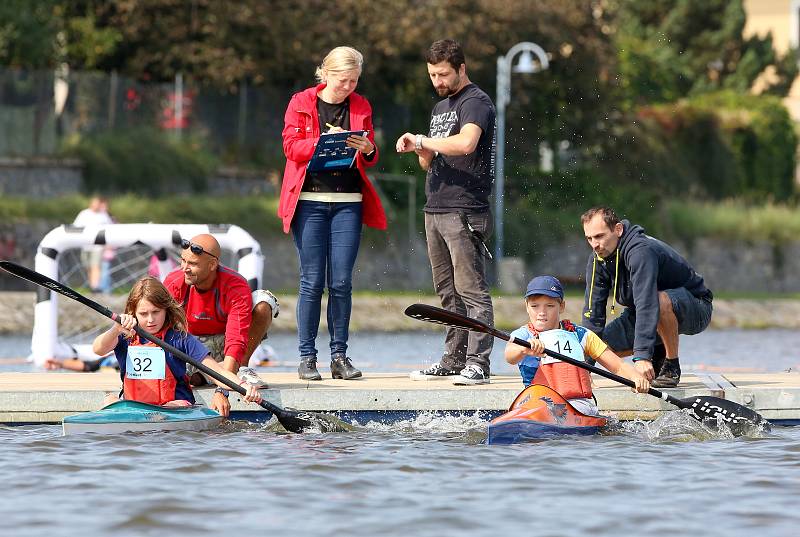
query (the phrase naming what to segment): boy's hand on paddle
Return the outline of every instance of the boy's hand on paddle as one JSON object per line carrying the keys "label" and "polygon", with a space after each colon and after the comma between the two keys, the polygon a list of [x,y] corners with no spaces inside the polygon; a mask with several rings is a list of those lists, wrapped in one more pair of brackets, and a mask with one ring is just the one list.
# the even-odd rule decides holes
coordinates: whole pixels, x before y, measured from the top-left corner
{"label": "boy's hand on paddle", "polygon": [[524,352],[525,354],[540,357],[544,356],[545,345],[540,339],[536,338],[532,338],[528,340],[532,348],[528,349],[526,348]]}

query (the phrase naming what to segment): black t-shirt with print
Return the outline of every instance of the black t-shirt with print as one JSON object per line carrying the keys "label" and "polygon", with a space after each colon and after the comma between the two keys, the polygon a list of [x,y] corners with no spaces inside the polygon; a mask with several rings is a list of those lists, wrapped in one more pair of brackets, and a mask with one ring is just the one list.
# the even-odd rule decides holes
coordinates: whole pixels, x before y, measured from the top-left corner
{"label": "black t-shirt with print", "polygon": [[433,160],[427,174],[425,212],[433,213],[450,212],[457,210],[468,212],[484,212],[489,210],[489,198],[493,181],[495,158],[495,132],[496,114],[494,106],[489,96],[474,84],[469,84],[458,93],[437,103],[432,111],[429,134],[430,138],[442,138],[458,134],[466,123],[475,123],[482,131],[476,150],[471,154],[460,156],[449,156],[437,155]]}

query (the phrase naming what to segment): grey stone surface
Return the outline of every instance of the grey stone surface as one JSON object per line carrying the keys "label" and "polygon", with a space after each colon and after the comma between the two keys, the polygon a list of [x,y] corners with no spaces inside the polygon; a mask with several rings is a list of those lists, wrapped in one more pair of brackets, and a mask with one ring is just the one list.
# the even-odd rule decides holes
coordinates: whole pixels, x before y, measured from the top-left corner
{"label": "grey stone surface", "polygon": [[76,193],[82,189],[82,173],[83,165],[81,161],[76,159],[59,159],[38,157],[15,158],[11,157],[0,157],[0,195],[13,196],[52,197]]}

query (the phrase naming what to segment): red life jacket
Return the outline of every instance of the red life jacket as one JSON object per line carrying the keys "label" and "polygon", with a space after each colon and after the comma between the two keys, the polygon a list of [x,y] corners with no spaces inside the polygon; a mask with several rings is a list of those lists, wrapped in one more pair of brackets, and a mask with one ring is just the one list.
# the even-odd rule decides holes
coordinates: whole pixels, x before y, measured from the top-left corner
{"label": "red life jacket", "polygon": [[[176,400],[176,388],[178,383],[165,358],[165,379],[136,379],[128,377],[127,370],[123,378],[123,398],[127,400],[131,400],[160,406],[172,401]],[[145,346],[158,348],[156,345],[146,340],[143,343],[139,336],[135,336],[133,340],[129,343],[128,347]],[[162,331],[155,335],[163,340],[168,329],[162,329]]]}
{"label": "red life jacket", "polygon": [[[561,395],[564,399],[591,398],[592,393],[590,372],[562,361],[556,360],[547,364],[543,359],[531,383],[547,386]],[[562,329],[574,335],[575,342],[580,346],[580,341],[577,335],[575,326],[569,320],[565,320],[560,323]],[[528,327],[531,334],[538,337],[538,332],[529,322]]]}

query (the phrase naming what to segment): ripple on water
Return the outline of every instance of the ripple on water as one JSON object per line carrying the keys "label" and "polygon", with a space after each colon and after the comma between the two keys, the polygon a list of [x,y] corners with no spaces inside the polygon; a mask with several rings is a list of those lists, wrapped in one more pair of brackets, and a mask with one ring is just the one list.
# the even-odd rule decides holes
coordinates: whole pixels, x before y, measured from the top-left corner
{"label": "ripple on water", "polygon": [[675,411],[652,423],[625,423],[603,436],[554,438],[529,444],[490,446],[483,444],[487,422],[479,416],[424,415],[392,425],[371,422],[350,432],[322,434],[278,434],[265,425],[235,424],[212,433],[177,433],[61,437],[59,427],[0,427],[0,460],[9,493],[0,504],[0,519],[18,535],[75,535],[132,535],[199,534],[253,532],[324,536],[358,535],[473,536],[524,533],[539,535],[682,535],[723,534],[730,537],[791,535],[800,519],[796,506],[800,428],[777,428],[766,437],[734,439],[710,433],[689,416]]}

